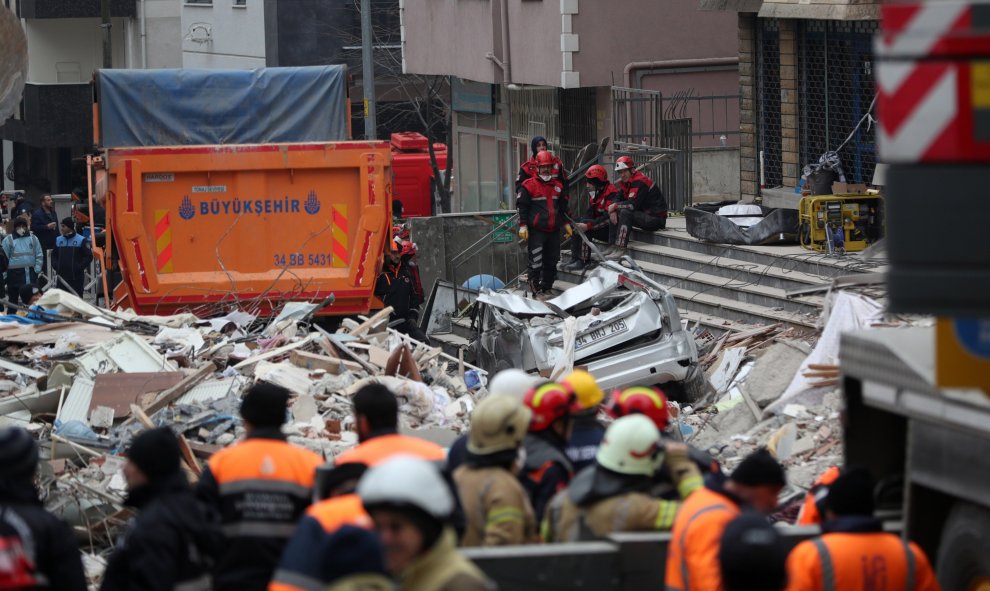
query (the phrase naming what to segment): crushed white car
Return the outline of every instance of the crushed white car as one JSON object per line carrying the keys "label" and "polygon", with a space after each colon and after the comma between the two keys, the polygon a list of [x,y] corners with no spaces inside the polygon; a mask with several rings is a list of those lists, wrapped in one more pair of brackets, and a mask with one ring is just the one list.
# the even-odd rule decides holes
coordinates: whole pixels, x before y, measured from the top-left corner
{"label": "crushed white car", "polygon": [[543,375],[559,375],[562,369],[583,368],[592,373],[604,390],[642,385],[658,385],[673,399],[694,401],[704,396],[710,387],[698,364],[697,349],[692,335],[683,329],[674,299],[668,290],[639,271],[606,261],[588,273],[583,283],[546,302],[531,299],[505,291],[482,290],[478,297],[473,322],[474,338],[472,343],[477,364],[492,373],[512,366]]}

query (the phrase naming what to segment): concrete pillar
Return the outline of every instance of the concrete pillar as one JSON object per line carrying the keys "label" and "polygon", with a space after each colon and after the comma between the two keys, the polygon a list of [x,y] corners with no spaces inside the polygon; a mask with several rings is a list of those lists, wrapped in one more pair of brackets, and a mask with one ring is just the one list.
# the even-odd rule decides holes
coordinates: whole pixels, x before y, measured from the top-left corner
{"label": "concrete pillar", "polygon": [[740,104],[740,198],[748,202],[756,199],[758,192],[758,158],[756,146],[755,105],[755,45],[757,18],[756,13],[738,13]]}
{"label": "concrete pillar", "polygon": [[796,32],[797,20],[781,20],[779,24],[780,48],[781,123],[782,183],[785,187],[796,187],[803,166],[800,162],[798,139],[799,118],[798,113],[797,54]]}

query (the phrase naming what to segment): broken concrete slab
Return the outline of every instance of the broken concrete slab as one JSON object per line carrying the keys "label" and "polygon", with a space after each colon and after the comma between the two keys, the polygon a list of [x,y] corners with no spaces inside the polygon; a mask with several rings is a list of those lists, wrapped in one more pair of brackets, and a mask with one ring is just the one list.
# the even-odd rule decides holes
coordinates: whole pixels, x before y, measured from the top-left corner
{"label": "broken concrete slab", "polygon": [[105,406],[113,408],[116,419],[130,417],[130,406],[136,403],[140,404],[141,395],[160,393],[180,383],[184,377],[183,372],[137,372],[135,373],[114,373],[100,374],[95,377],[90,407]]}
{"label": "broken concrete slab", "polygon": [[773,402],[777,400],[791,382],[807,355],[797,348],[785,342],[779,342],[773,344],[758,357],[743,386],[752,398],[761,408],[765,408]]}

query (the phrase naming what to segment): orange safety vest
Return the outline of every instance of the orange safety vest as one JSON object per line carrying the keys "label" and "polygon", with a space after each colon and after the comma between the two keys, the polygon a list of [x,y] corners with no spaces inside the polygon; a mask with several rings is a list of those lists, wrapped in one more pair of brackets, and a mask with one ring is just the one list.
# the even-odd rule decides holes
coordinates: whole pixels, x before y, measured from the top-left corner
{"label": "orange safety vest", "polygon": [[729,522],[740,514],[740,508],[732,499],[708,488],[700,488],[692,493],[684,502],[674,522],[668,550],[665,580],[667,591],[718,591],[722,589],[718,554],[722,533]]}
{"label": "orange safety vest", "polygon": [[[322,543],[316,541],[332,535],[343,526],[353,526],[370,529],[374,526],[370,517],[365,511],[361,500],[357,494],[348,494],[327,499],[313,505],[306,511],[306,516],[300,522],[296,535],[287,547],[280,564],[268,586],[268,591],[322,591],[328,584],[320,579],[319,568],[323,560],[321,554],[324,550]],[[324,533],[318,532],[321,527]]]}
{"label": "orange safety vest", "polygon": [[[320,456],[308,450],[297,447],[278,439],[256,438],[248,439],[214,454],[209,461],[209,468],[218,486],[221,502],[221,512],[223,532],[227,538],[277,538],[288,539],[293,534],[297,520],[310,503],[316,468],[324,462]],[[287,503],[295,508],[288,514],[284,513]]]}
{"label": "orange safety vest", "polygon": [[334,465],[339,465],[347,463],[359,463],[372,467],[387,459],[397,455],[410,455],[430,461],[443,461],[447,457],[444,449],[437,444],[415,437],[398,434],[389,434],[372,438],[342,453],[334,459]]}
{"label": "orange safety vest", "polygon": [[813,484],[806,495],[796,521],[796,525],[814,525],[822,523],[824,517],[821,504],[827,496],[830,487],[841,474],[841,469],[837,466],[832,466],[825,471]]}
{"label": "orange safety vest", "polygon": [[787,591],[832,591],[855,590],[899,591],[941,591],[925,554],[915,545],[887,532],[863,533],[837,533],[828,534],[800,543],[790,554],[787,564],[789,581]]}

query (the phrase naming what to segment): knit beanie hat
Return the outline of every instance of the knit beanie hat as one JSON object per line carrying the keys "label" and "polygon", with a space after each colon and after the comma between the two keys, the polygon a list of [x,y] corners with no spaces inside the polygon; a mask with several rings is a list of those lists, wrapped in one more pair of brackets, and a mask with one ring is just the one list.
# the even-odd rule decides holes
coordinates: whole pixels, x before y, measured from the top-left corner
{"label": "knit beanie hat", "polygon": [[168,427],[161,427],[142,432],[133,439],[126,454],[129,460],[151,481],[157,481],[180,471],[181,454],[177,437]]}
{"label": "knit beanie hat", "polygon": [[531,150],[534,157],[537,152],[537,144],[540,142],[548,143],[544,136],[536,135],[531,140]]}
{"label": "knit beanie hat", "polygon": [[774,485],[782,487],[786,485],[786,478],[784,469],[770,453],[766,448],[761,448],[748,455],[731,474],[730,479],[735,482],[743,485],[752,486]]}
{"label": "knit beanie hat", "polygon": [[285,388],[264,382],[259,382],[252,386],[243,398],[240,411],[242,418],[256,427],[279,427],[284,423],[286,414],[289,396],[289,391]]}
{"label": "knit beanie hat", "polygon": [[327,538],[320,554],[321,580],[329,584],[348,576],[356,574],[385,574],[384,552],[380,541],[373,531],[358,526],[344,525]]}
{"label": "knit beanie hat", "polygon": [[24,429],[20,427],[6,427],[0,429],[0,478],[7,479],[28,479],[32,478],[37,468],[39,457],[38,447],[33,437]]}
{"label": "knit beanie hat", "polygon": [[786,570],[787,551],[779,534],[763,517],[750,513],[745,513],[728,524],[723,532],[719,549],[719,560],[724,591],[749,591],[754,589],[781,590],[785,587],[787,579]]}
{"label": "knit beanie hat", "polygon": [[64,226],[68,227],[74,230],[75,230],[75,222],[73,218],[71,217],[66,217],[61,220],[61,225]]}
{"label": "knit beanie hat", "polygon": [[14,220],[13,224],[14,228],[20,227],[24,227],[27,228],[28,224],[27,219],[26,221],[23,217],[18,216]]}
{"label": "knit beanie hat", "polygon": [[874,482],[871,474],[866,468],[852,468],[845,471],[830,485],[824,506],[838,516],[872,516],[875,510],[874,489]]}

